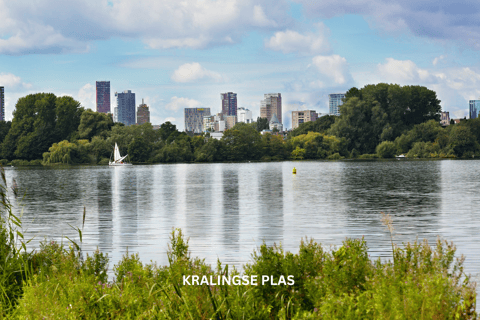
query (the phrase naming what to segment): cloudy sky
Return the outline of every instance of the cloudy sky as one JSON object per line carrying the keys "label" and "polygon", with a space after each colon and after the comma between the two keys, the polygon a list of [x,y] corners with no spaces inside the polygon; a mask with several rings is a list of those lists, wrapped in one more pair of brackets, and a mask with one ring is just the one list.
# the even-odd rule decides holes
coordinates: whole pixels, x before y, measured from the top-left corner
{"label": "cloudy sky", "polygon": [[57,0],[18,1],[0,0],[0,85],[5,87],[7,120],[11,120],[16,101],[29,93],[52,92],[58,95],[71,95],[86,107],[95,110],[95,81],[110,80],[113,106],[115,91],[131,90],[136,93],[137,106],[144,99],[150,107],[152,124],[160,124],[169,119],[183,131],[183,107],[210,107],[212,112],[221,112],[220,93],[232,91],[238,94],[238,106],[249,108],[256,118],[259,114],[260,101],[265,93],[281,93],[283,98],[283,115],[285,127],[291,127],[291,110],[313,109],[319,112],[328,112],[328,94],[344,92],[353,86],[362,87],[367,84],[383,82],[405,85],[423,85],[437,92],[443,110],[450,111],[451,117],[468,116],[468,100],[480,98],[480,1],[399,0],[267,0],[261,1],[239,0],[73,0],[68,2]]}

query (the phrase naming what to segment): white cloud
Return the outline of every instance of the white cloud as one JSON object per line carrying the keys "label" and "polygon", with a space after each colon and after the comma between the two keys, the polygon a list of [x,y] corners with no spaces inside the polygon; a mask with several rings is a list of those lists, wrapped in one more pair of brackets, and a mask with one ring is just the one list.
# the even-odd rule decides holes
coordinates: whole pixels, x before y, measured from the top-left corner
{"label": "white cloud", "polygon": [[175,97],[172,97],[170,101],[165,107],[167,110],[171,110],[176,111],[180,109],[187,108],[194,108],[200,106],[201,104],[200,102],[193,99],[186,98],[174,96]]}
{"label": "white cloud", "polygon": [[215,45],[237,43],[247,31],[260,29],[269,30],[288,26],[292,21],[287,12],[288,7],[285,0],[182,0],[140,0],[136,1],[126,0],[99,1],[95,0],[81,0],[70,2],[67,6],[61,0],[41,0],[30,2],[0,0],[0,53],[13,54],[52,53],[87,51],[91,41],[108,39],[114,37],[140,39],[151,48],[160,49],[177,47],[202,48]]}
{"label": "white cloud", "polygon": [[6,88],[11,90],[20,89],[27,89],[31,88],[32,85],[28,83],[22,82],[22,80],[20,77],[10,73],[1,73],[0,76],[0,86],[4,86]]}
{"label": "white cloud", "polygon": [[[78,92],[78,100],[81,104],[83,107],[88,108],[94,111],[96,111],[96,105],[95,88],[92,84],[86,83]],[[111,110],[113,111],[113,107]]]}
{"label": "white cloud", "polygon": [[328,30],[322,23],[316,25],[318,30],[316,33],[310,32],[305,34],[301,34],[295,31],[289,30],[278,32],[265,43],[265,46],[270,49],[277,51],[281,51],[284,53],[298,52],[302,53],[313,54],[326,53],[330,51],[330,46],[327,38]]}
{"label": "white cloud", "polygon": [[347,62],[345,58],[338,55],[331,55],[329,56],[315,56],[312,60],[313,64],[322,75],[333,80],[335,84],[341,85],[346,83],[349,77],[348,71],[348,67]]}
{"label": "white cloud", "polygon": [[440,40],[459,40],[469,46],[480,49],[480,2],[475,0],[451,1],[443,1],[427,0],[423,1],[413,0],[391,0],[387,1],[381,0],[324,0],[320,1],[302,0],[293,0],[297,3],[301,3],[307,16],[315,18],[330,18],[349,14],[362,15],[375,27],[383,31],[394,32],[409,31],[415,35]]}
{"label": "white cloud", "polygon": [[434,77],[428,70],[419,68],[415,63],[410,60],[396,60],[392,58],[387,58],[386,63],[378,65],[378,70],[383,79],[384,79],[388,82],[397,82],[401,84],[411,84],[421,82],[430,82],[434,81]]}
{"label": "white cloud", "polygon": [[440,55],[442,56],[436,57],[434,58],[432,62],[433,65],[436,66],[438,62],[442,60],[447,56],[444,55]]}
{"label": "white cloud", "polygon": [[183,83],[196,81],[202,79],[207,79],[212,80],[218,82],[222,80],[222,76],[220,74],[206,69],[196,62],[191,63],[187,63],[182,65],[176,70],[174,72],[171,77],[172,80],[179,83]]}

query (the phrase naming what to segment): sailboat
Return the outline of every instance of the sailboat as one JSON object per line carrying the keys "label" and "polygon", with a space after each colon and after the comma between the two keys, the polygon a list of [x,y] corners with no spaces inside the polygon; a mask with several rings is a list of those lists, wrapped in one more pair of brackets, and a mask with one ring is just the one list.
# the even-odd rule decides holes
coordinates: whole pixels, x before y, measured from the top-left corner
{"label": "sailboat", "polygon": [[131,165],[131,163],[126,163],[122,161],[129,155],[121,156],[120,153],[117,143],[115,143],[114,154],[114,161],[109,163],[110,166],[122,166]]}

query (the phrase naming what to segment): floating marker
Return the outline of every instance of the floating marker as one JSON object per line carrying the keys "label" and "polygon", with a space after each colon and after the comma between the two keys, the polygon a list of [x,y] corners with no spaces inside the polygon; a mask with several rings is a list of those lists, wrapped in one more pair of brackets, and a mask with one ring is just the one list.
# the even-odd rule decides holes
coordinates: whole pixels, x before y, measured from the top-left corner
{"label": "floating marker", "polygon": [[292,173],[295,174],[296,174],[296,168],[294,166]]}

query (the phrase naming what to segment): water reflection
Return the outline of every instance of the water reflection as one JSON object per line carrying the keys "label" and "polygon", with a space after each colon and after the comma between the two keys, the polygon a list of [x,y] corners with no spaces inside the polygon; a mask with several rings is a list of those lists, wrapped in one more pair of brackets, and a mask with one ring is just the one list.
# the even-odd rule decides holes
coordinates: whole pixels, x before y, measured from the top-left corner
{"label": "water reflection", "polygon": [[258,174],[258,208],[259,216],[260,238],[265,240],[267,244],[279,243],[283,237],[284,224],[283,209],[283,173],[280,166],[269,166],[262,169]]}
{"label": "water reflection", "polygon": [[228,247],[235,251],[238,251],[240,227],[239,208],[239,183],[238,168],[227,167],[222,171],[223,185],[223,216],[222,223],[223,235],[222,239],[224,246]]}
{"label": "water reflection", "polygon": [[112,186],[112,170],[103,170],[98,172],[96,181],[97,191],[97,217],[98,221],[99,247],[102,251],[106,250],[110,251],[113,246],[113,210],[112,195],[113,191]]}
{"label": "water reflection", "polygon": [[204,239],[208,238],[211,233],[211,220],[210,216],[212,211],[212,205],[213,189],[212,191],[213,180],[211,167],[202,165],[195,165],[188,168],[189,170],[186,178],[188,182],[186,185],[186,204],[187,218],[186,223],[188,232],[190,236]]}

